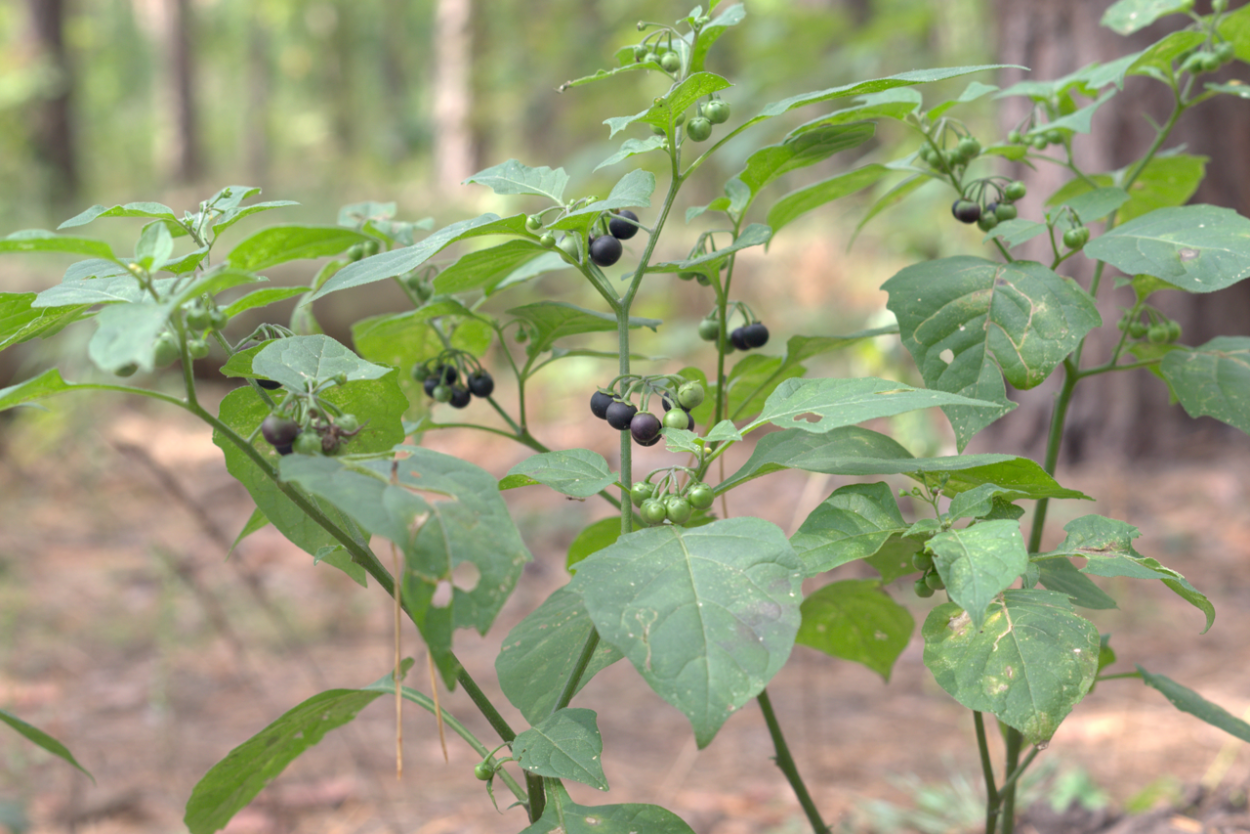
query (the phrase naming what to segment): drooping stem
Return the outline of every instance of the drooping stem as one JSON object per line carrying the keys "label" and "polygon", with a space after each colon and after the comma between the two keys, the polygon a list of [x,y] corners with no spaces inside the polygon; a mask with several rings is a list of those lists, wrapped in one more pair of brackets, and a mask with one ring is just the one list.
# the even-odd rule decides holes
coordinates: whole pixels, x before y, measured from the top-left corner
{"label": "drooping stem", "polygon": [[757,698],[767,724],[776,751],[775,762],[785,775],[816,834],[826,834],[829,830],[807,789],[792,757],[766,690],[761,691]]}

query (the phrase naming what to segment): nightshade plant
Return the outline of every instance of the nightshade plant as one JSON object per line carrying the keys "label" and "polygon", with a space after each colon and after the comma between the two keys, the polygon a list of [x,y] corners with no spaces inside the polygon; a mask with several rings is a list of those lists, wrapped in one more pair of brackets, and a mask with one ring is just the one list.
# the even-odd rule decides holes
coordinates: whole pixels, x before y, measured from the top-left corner
{"label": "nightshade plant", "polygon": [[[55,368],[0,391],[0,409],[75,390],[107,390],[152,397],[201,417],[257,506],[240,538],[270,523],[316,559],[364,583],[369,576],[403,607],[447,687],[463,686],[499,739],[479,739],[442,710],[442,721],[483,757],[472,775],[514,795],[528,821],[506,816],[515,831],[690,831],[674,813],[653,805],[578,806],[563,787],[565,779],[607,789],[593,711],[570,705],[597,672],[623,658],[689,721],[700,748],[755,699],[776,745],[776,759],[816,831],[828,829],[789,753],[766,689],[797,643],[864,665],[886,678],[916,627],[886,587],[906,576],[903,593],[944,594],[920,626],[925,662],[938,684],[972,712],[988,796],[984,830],[1012,832],[1018,779],[1095,682],[1137,677],[1183,710],[1250,741],[1250,727],[1166,676],[1137,671],[1104,673],[1116,657],[1081,609],[1109,609],[1117,603],[1090,578],[1119,576],[1161,582],[1204,613],[1209,629],[1215,612],[1182,575],[1133,549],[1138,531],[1127,522],[1086,514],[1065,527],[1058,548],[1041,551],[1050,500],[1088,497],[1054,480],[1068,406],[1081,382],[1105,373],[1145,370],[1158,376],[1190,415],[1208,415],[1250,432],[1250,338],[1218,338],[1198,347],[1178,343],[1179,331],[1149,300],[1159,291],[1218,292],[1250,274],[1250,222],[1230,209],[1188,204],[1206,161],[1166,147],[1170,130],[1189,109],[1219,95],[1245,95],[1243,85],[1211,83],[1205,74],[1233,60],[1250,61],[1250,8],[1210,14],[1141,52],[1004,91],[972,79],[961,96],[926,106],[919,85],[963,76],[987,76],[992,66],[924,70],[797,94],[748,116],[735,112],[730,81],[704,68],[714,42],[746,18],[743,5],[699,7],[675,25],[639,24],[640,40],[617,53],[618,66],[566,84],[563,90],[638,72],[654,79],[656,97],[635,114],[607,119],[611,136],[626,136],[600,169],[642,154],[662,161],[657,175],[638,168],[623,175],[605,198],[567,196],[569,175],[510,160],[468,180],[514,198],[526,211],[459,221],[423,236],[433,225],[394,220],[394,205],[347,206],[334,226],[273,225],[237,242],[219,259],[221,235],[247,216],[289,204],[251,201],[258,189],[230,186],[182,215],[159,203],[95,206],[62,224],[61,232],[102,218],[146,218],[132,258],[77,233],[19,232],[0,240],[0,252],[63,252],[84,256],[56,287],[0,295],[0,348],[94,320],[89,359],[103,372],[142,380],[155,369],[181,361],[181,397],[125,382],[68,383]],[[983,252],[908,265],[884,284],[898,325],[846,335],[790,335],[770,356],[767,327],[733,295],[737,253],[763,246],[795,219],[829,201],[896,179],[868,211],[864,223],[928,183],[948,187],[957,219],[985,229]],[[574,575],[504,639],[496,665],[501,689],[530,726],[513,729],[456,659],[452,636],[461,627],[486,633],[530,558],[500,491],[539,485],[579,500],[600,497],[622,511],[576,537],[567,560]],[[399,681],[410,661],[363,688],[329,690],[295,707],[234,750],[202,778],[187,804],[186,825],[197,834],[221,829],[283,766],[386,692],[436,711],[436,701]],[[1042,464],[1008,453],[918,458],[888,436],[858,425],[875,418],[940,407],[949,419],[961,452],[975,434],[1011,411],[1006,385],[1026,390],[1060,370],[1048,445]],[[587,449],[548,450],[529,430],[526,386],[543,368],[571,355],[617,360],[588,397],[592,412],[620,435],[619,467]],[[1174,109],[1144,157],[1118,172],[1083,172],[1071,148],[1127,76],[1147,76],[1173,93]],[[717,346],[715,363],[673,374],[639,373],[633,358],[635,332],[662,322],[630,316],[638,293],[685,278],[707,288],[701,337]],[[933,509],[914,523],[883,480],[838,487],[791,535],[757,517],[717,517],[715,497],[783,468],[869,478],[910,476],[913,503]],[[863,339],[898,333],[924,378],[925,389],[881,379],[805,378],[804,361]],[[672,222],[682,187],[735,137],[762,136],[772,121],[802,107],[824,112],[758,145],[720,197]],[[356,322],[351,349],[319,333],[307,302],[378,282],[395,281],[413,308]],[[429,431],[477,428],[517,440],[535,452],[501,479],[468,462],[402,441]],[[897,120],[915,135],[906,157],[874,161],[770,198],[756,209],[781,176],[866,143],[881,120]],[[983,96],[1026,96],[1032,113],[1001,141],[978,140],[954,114]],[[603,301],[599,310],[556,300],[510,307],[500,301],[511,287],[549,271],[583,279]],[[1016,207],[1026,186],[998,173],[1004,161],[1063,166],[1071,179],[1045,202],[1045,214],[1027,218]],[[213,415],[200,404],[192,365],[211,341],[230,356],[221,371],[243,382]],[[1103,323],[1094,302],[1110,278],[1133,287],[1110,354],[1090,361],[1085,337]],[[269,325],[229,340],[225,326],[235,315],[303,295],[290,326]],[[1121,0],[1103,23],[1126,34],[1190,4]],[[330,258],[303,288],[269,288],[266,268],[292,260]],[[665,441],[673,464],[648,474],[634,472],[632,444]],[[801,582],[861,559],[880,576],[831,581],[804,599]],[[504,427],[439,422],[436,402],[494,412]],[[757,441],[746,464],[714,484],[714,464],[735,444]],[[67,748],[6,712],[0,717],[29,739],[77,765]],[[566,347],[570,335],[615,333],[608,352]],[[504,242],[443,260],[435,259],[456,243],[485,236]],[[1005,761],[992,759],[984,716],[993,716],[1005,740]],[[1026,240],[1049,241],[1047,263],[1016,257]],[[516,403],[495,400],[494,374],[516,379]],[[370,546],[376,536],[391,541],[398,578]],[[1085,286],[1059,271],[1086,258],[1093,278]],[[1036,502],[1027,531],[1020,502]]]}

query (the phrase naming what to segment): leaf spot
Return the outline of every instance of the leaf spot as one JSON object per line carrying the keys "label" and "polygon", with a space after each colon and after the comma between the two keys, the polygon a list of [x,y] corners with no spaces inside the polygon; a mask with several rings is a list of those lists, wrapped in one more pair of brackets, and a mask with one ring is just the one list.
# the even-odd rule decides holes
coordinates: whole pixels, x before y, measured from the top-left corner
{"label": "leaf spot", "polygon": [[1179,257],[1182,262],[1186,262],[1194,260],[1198,258],[1200,254],[1198,250],[1187,248],[1183,248],[1179,250]]}
{"label": "leaf spot", "polygon": [[955,357],[953,350],[948,347],[939,353],[939,358],[948,365],[952,363]]}
{"label": "leaf spot", "polygon": [[796,422],[800,422],[819,423],[822,419],[820,415],[815,414],[811,412],[807,412],[802,414],[797,415],[792,419]]}

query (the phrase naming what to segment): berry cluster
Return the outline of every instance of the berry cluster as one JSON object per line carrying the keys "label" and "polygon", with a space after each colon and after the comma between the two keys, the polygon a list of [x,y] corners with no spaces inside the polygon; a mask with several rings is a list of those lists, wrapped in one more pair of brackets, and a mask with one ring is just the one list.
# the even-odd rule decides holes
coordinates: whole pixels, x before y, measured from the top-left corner
{"label": "berry cluster", "polygon": [[[1182,329],[1179,323],[1168,318],[1153,308],[1147,307],[1141,312],[1126,311],[1118,323],[1118,327],[1134,339],[1145,339],[1152,344],[1170,344],[1176,342],[1182,334]],[[1141,321],[1140,312],[1146,313],[1147,321]]]}
{"label": "berry cluster", "polygon": [[639,509],[639,515],[645,523],[652,526],[661,524],[665,521],[680,525],[690,520],[696,510],[705,510],[711,507],[715,497],[713,489],[706,484],[695,480],[688,482],[684,489],[670,491],[669,487],[675,487],[675,480],[670,469],[670,474],[666,476],[667,484],[662,481],[658,486],[647,480],[634,483],[630,490],[631,500]]}
{"label": "berry cluster", "polygon": [[494,392],[494,381],[489,372],[479,366],[466,375],[463,366],[457,367],[467,355],[453,352],[414,366],[411,373],[414,380],[422,382],[425,393],[437,402],[450,404],[454,408],[461,409],[468,406],[472,397],[487,398]]}
{"label": "berry cluster", "polygon": [[[748,323],[735,328],[728,333],[728,342],[725,346],[725,353],[732,353],[734,349],[745,351],[762,347],[766,345],[770,335],[767,326],[757,320],[748,319]],[[702,320],[698,328],[698,332],[701,339],[714,342],[720,337],[720,321],[715,311]]]}
{"label": "berry cluster", "polygon": [[935,591],[945,589],[944,582],[936,570],[932,556],[927,553],[920,551],[913,555],[912,562],[914,568],[921,571],[921,576],[917,578],[914,584],[915,593],[920,597],[925,598],[932,597]]}
{"label": "berry cluster", "polygon": [[[587,239],[587,253],[592,263],[600,267],[609,267],[618,262],[623,254],[622,240],[627,240],[637,235],[639,218],[633,211],[623,210],[611,216],[606,225],[607,233],[596,235],[592,232]],[[575,262],[579,261],[578,242],[572,235],[566,235],[558,241],[553,233],[549,231],[541,235],[539,242],[546,248],[558,247]],[[542,220],[536,216],[527,217],[526,226],[530,231],[536,232],[541,228]]]}
{"label": "berry cluster", "polygon": [[308,410],[302,423],[279,412],[269,414],[261,424],[261,433],[265,440],[273,446],[280,455],[295,453],[309,455],[333,455],[349,440],[365,428],[352,413],[341,413],[332,419],[326,418],[317,410]]}
{"label": "berry cluster", "polygon": [[[1002,187],[992,181],[978,181],[979,190],[978,199],[970,199],[963,195],[952,204],[952,213],[957,220],[969,224],[975,223],[984,231],[989,231],[1001,222],[1014,219],[1018,216],[1018,211],[1014,203],[1024,197],[1027,192],[1025,184],[1019,181],[1013,181]],[[987,184],[997,190],[997,198],[982,205],[985,194]]]}
{"label": "berry cluster", "polygon": [[[646,410],[639,410],[628,399],[628,392],[619,397],[608,390],[598,390],[591,396],[590,407],[592,414],[608,423],[611,427],[620,431],[629,430],[634,441],[645,448],[654,445],[660,440],[662,427],[692,430],[695,422],[689,411],[703,403],[705,395],[703,386],[694,380],[681,383],[676,392],[662,391],[661,401],[665,410],[662,420]],[[641,379],[640,387],[649,388],[655,384]]]}

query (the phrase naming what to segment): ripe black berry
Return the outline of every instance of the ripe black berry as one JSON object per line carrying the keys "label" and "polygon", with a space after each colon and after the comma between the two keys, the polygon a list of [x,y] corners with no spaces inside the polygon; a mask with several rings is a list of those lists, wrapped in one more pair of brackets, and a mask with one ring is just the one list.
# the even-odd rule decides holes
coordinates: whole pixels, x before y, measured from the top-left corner
{"label": "ripe black berry", "polygon": [[493,393],[494,387],[493,377],[487,371],[479,371],[470,375],[467,380],[468,391],[475,396],[482,398],[488,397]]}
{"label": "ripe black berry", "polygon": [[432,373],[442,384],[450,385],[454,383],[458,380],[458,371],[454,365],[440,365],[435,367]]}
{"label": "ripe black berry", "polygon": [[629,239],[635,236],[638,230],[637,226],[620,218],[626,218],[635,222],[639,219],[636,214],[628,210],[624,210],[619,213],[618,217],[614,217],[609,221],[608,228],[609,234],[619,240],[624,240]]}
{"label": "ripe black berry", "polygon": [[281,387],[281,383],[273,380],[257,378],[256,383],[262,388],[268,390],[274,390]]}
{"label": "ripe black berry", "polygon": [[730,334],[730,341],[735,349],[745,351],[750,349],[745,338],[745,327],[736,327]]}
{"label": "ripe black berry", "polygon": [[632,417],[629,424],[629,428],[634,440],[644,446],[653,444],[660,437],[661,421],[649,412],[639,412]]}
{"label": "ripe black berry", "polygon": [[267,442],[276,447],[289,446],[300,433],[300,425],[291,419],[275,414],[270,414],[262,421],[261,432]]}
{"label": "ripe black berry", "polygon": [[981,215],[981,208],[979,204],[968,200],[960,199],[954,202],[952,206],[952,214],[963,223],[970,224],[977,222]]}
{"label": "ripe black berry", "polygon": [[595,417],[602,419],[606,419],[607,411],[613,400],[611,396],[601,391],[596,391],[592,396],[590,402],[590,408]]}
{"label": "ripe black berry", "polygon": [[757,322],[744,326],[743,330],[742,339],[748,348],[759,348],[764,346],[768,342],[769,336],[769,332],[766,326],[761,322]]}
{"label": "ripe black berry", "polygon": [[623,252],[623,246],[618,239],[610,235],[602,235],[590,241],[589,252],[592,262],[601,267],[613,266],[621,257]]}
{"label": "ripe black berry", "polygon": [[631,422],[638,410],[632,405],[626,402],[614,401],[607,408],[605,417],[609,425],[614,429],[623,430],[630,428]]}
{"label": "ripe black berry", "polygon": [[471,400],[471,395],[468,389],[460,386],[451,386],[452,395],[448,403],[453,407],[459,409],[467,407]]}
{"label": "ripe black berry", "polygon": [[427,396],[434,397],[434,389],[440,384],[440,380],[436,374],[429,375],[431,376],[426,377],[423,383],[423,389]]}

